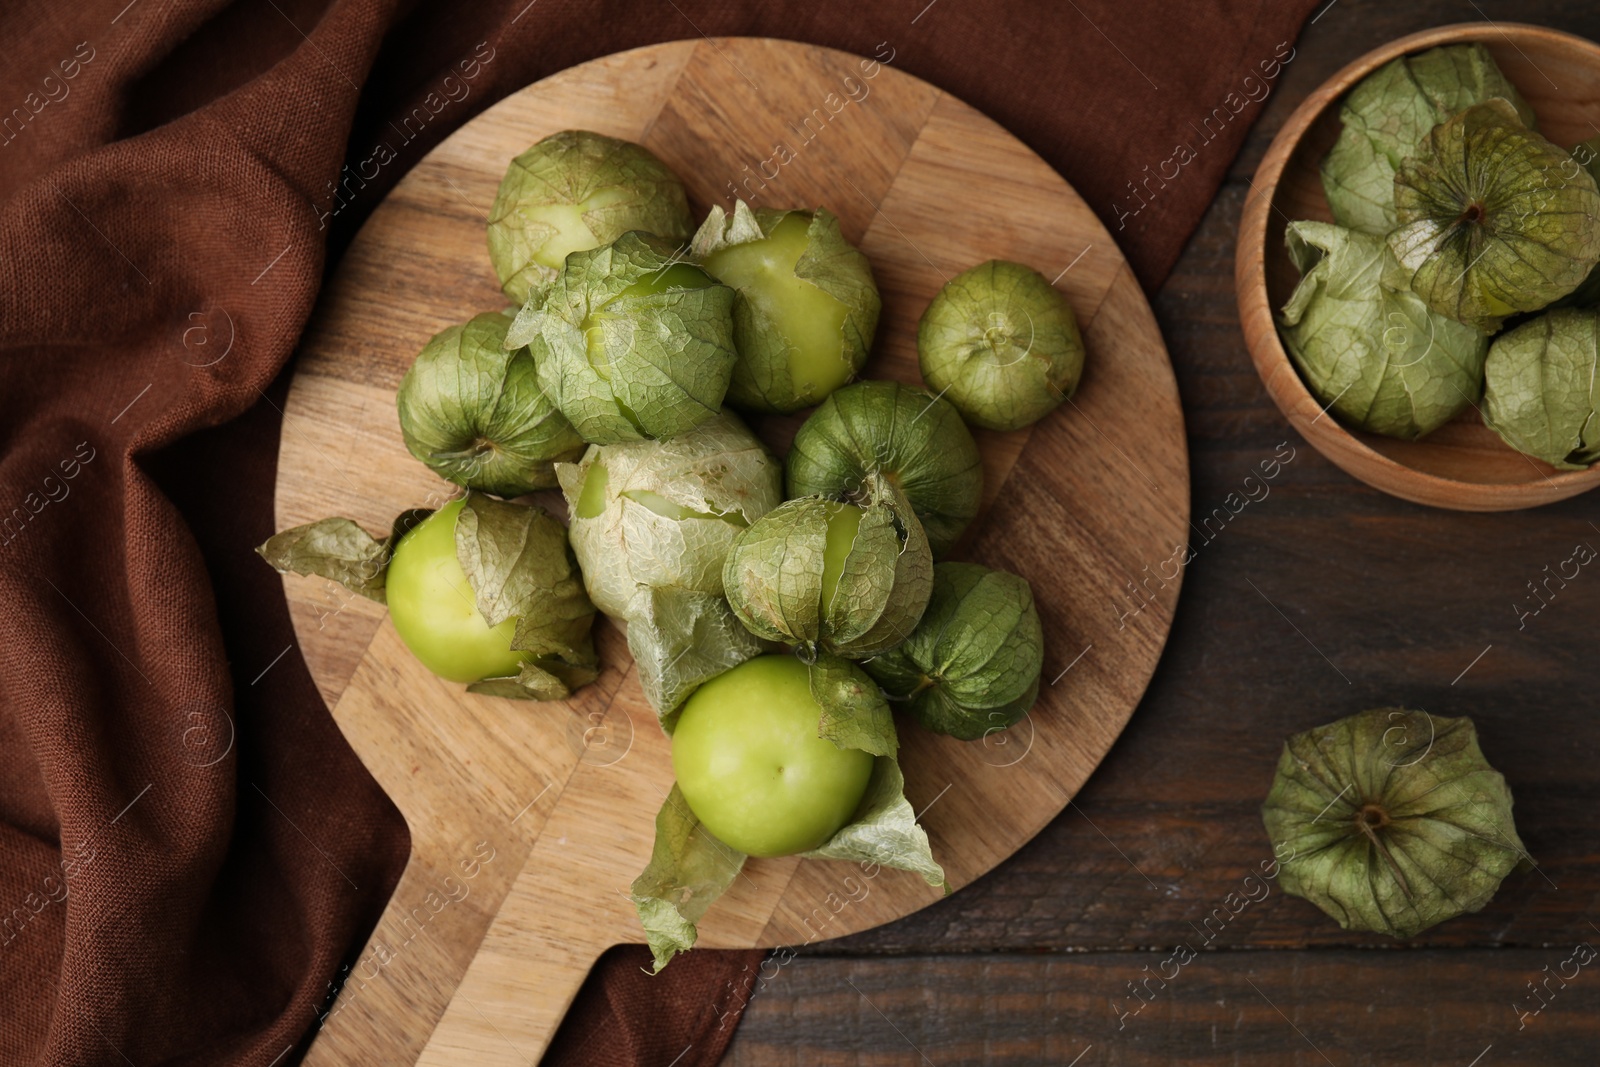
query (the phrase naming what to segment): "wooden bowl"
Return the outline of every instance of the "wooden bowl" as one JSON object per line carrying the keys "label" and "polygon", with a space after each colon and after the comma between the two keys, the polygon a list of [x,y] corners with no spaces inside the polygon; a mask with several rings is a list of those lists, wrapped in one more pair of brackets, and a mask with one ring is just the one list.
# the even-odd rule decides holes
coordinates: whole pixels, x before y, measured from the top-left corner
{"label": "wooden bowl", "polygon": [[1340,131],[1339,102],[1362,78],[1396,57],[1445,44],[1481,42],[1535,111],[1543,134],[1566,148],[1595,136],[1593,101],[1600,97],[1600,45],[1572,35],[1530,25],[1482,22],[1442,27],[1400,38],[1355,60],[1310,95],[1287,120],[1260,164],[1241,219],[1236,259],[1236,279],[1241,323],[1252,360],[1274,402],[1308,443],[1346,472],[1392,495],[1427,505],[1469,511],[1496,511],[1531,507],[1565,499],[1600,484],[1600,463],[1583,471],[1560,471],[1503,443],[1473,407],[1420,441],[1405,441],[1345,428],[1310,392],[1286,352],[1275,326],[1274,311],[1284,305],[1300,277],[1283,244],[1289,220],[1332,221],[1318,167]]}

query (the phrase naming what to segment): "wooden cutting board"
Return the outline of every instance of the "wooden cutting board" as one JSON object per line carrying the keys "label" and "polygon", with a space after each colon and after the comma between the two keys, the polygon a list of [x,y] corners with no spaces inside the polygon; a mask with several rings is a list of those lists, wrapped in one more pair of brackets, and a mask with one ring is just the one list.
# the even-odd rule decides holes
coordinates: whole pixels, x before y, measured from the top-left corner
{"label": "wooden cutting board", "polygon": [[[1189,504],[1185,435],[1176,385],[1152,312],[1113,240],[1069,185],[1017,139],[961,102],[895,69],[887,46],[875,60],[773,39],[720,39],[666,43],[596,60],[539,82],[489,109],[428,154],[374,211],[327,288],[305,338],[285,414],[277,486],[278,528],[343,514],[380,533],[402,508],[440,504],[453,491],[407,454],[397,424],[393,394],[411,359],[434,332],[504,303],[487,257],[483,225],[507,161],[538,139],[564,128],[585,128],[644,143],[684,177],[697,213],[739,188],[759,206],[828,206],[873,263],[885,305],[869,376],[917,380],[915,324],[945,279],[992,256],[1025,261],[1052,279],[1078,314],[1090,355],[1078,396],[1029,431],[978,434],[986,462],[986,507],[957,556],[1013,570],[1032,581],[1046,632],[1045,686],[1028,720],[984,742],[962,743],[901,723],[907,793],[957,889],[1001,862],[1060,812],[1111,746],[1143,693],[1169,629],[1181,573]],[[610,944],[643,941],[626,891],[651,851],[654,817],[672,782],[668,743],[640,692],[621,634],[599,626],[604,675],[564,705],[481,698],[433,677],[406,653],[380,607],[317,579],[288,576],[284,584],[303,654],[343,733],[409,822],[413,855],[395,894],[312,1048],[310,1064],[511,1064],[537,1061],[591,964]],[[796,859],[755,860],[700,924],[701,947],[800,946],[890,921],[936,901],[939,894],[908,873]],[[797,422],[773,418],[757,428],[783,449]]]}

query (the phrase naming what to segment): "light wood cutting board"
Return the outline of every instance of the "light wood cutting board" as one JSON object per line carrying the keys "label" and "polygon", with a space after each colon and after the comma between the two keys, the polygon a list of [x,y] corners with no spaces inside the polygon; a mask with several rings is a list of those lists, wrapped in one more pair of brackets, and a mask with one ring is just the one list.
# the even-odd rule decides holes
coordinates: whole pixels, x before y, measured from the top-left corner
{"label": "light wood cutting board", "polygon": [[[907,791],[955,888],[991,870],[1058,814],[1111,746],[1143,693],[1172,621],[1183,557],[1189,501],[1185,437],[1176,385],[1152,312],[1113,240],[1070,186],[1015,138],[958,100],[873,58],[761,38],[666,43],[596,60],[532,85],[479,116],[426,156],[373,213],[327,287],[304,341],[284,420],[277,487],[278,528],[343,514],[380,533],[403,507],[439,504],[453,491],[408,455],[399,434],[393,394],[411,359],[434,332],[504,304],[485,253],[485,218],[509,158],[558,129],[585,128],[644,143],[685,178],[696,211],[730,201],[730,182],[761,206],[828,206],[872,261],[885,303],[869,376],[916,380],[915,321],[947,277],[993,256],[1024,261],[1054,279],[1083,324],[1090,359],[1077,397],[1028,431],[982,434],[988,505],[956,556],[1014,570],[1032,581],[1046,630],[1045,686],[1029,719],[986,742],[962,743],[901,723]],[[650,854],[654,817],[671,784],[669,746],[641,694],[621,635],[608,624],[598,628],[605,673],[566,704],[533,704],[478,697],[433,677],[405,651],[380,607],[316,579],[287,576],[284,584],[304,657],[346,737],[407,818],[413,854],[395,895],[311,1050],[309,1064],[491,1064],[536,1062],[593,961],[611,944],[642,940],[626,890]],[[938,899],[919,877],[889,870],[868,879],[853,864],[756,859],[701,923],[701,947],[798,946],[889,922]],[[757,427],[781,451],[797,423],[775,418]]]}

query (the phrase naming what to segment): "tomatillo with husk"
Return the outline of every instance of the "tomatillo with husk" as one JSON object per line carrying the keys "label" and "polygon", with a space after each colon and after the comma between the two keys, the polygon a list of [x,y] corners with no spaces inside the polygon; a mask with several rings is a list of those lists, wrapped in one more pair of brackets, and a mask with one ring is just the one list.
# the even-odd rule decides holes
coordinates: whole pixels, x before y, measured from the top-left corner
{"label": "tomatillo with husk", "polygon": [[643,146],[589,131],[569,130],[549,135],[512,160],[501,183],[489,215],[487,231],[489,254],[505,294],[520,305],[532,290],[552,280],[569,254],[606,245],[629,230],[643,230],[677,242],[687,239],[694,229],[682,181],[663,163]]}
{"label": "tomatillo with husk", "polygon": [[389,564],[385,587],[392,621],[406,648],[432,672],[448,680],[465,683],[517,673],[526,654],[512,648],[518,618],[510,615],[491,626],[476,606],[476,596],[456,553],[456,523],[464,502],[457,500],[436,511],[401,539]]}
{"label": "tomatillo with husk", "polygon": [[930,886],[950,888],[906,794],[897,756],[898,738],[892,712],[871,678],[852,662],[822,651],[804,660],[791,656],[765,656],[750,660],[706,682],[689,699],[673,733],[672,756],[677,780],[657,813],[651,859],[630,890],[658,972],[675,955],[695,945],[698,924],[712,902],[734,883],[748,855],[792,855],[854,863],[864,870],[889,867],[919,873]]}
{"label": "tomatillo with husk", "polygon": [[921,617],[932,589],[932,559],[920,524],[897,490],[876,474],[868,482],[868,504],[814,497],[788,500],[740,534],[726,558],[723,580],[728,601],[743,624],[758,637],[861,659],[893,647],[912,633]]}
{"label": "tomatillo with husk", "polygon": [[999,431],[1018,430],[1037,421],[1075,394],[1083,371],[1086,350],[1075,316],[1061,294],[1038,271],[1014,261],[989,260],[947,281],[924,312],[918,326],[917,347],[922,375],[928,386],[950,401],[969,424]]}
{"label": "tomatillo with husk", "polygon": [[1319,221],[1290,222],[1285,235],[1290,258],[1303,274],[1277,319],[1284,346],[1316,400],[1348,426],[1401,439],[1416,439],[1437,429],[1479,398],[1482,388],[1484,360],[1490,343],[1481,331],[1430,308],[1408,285],[1408,274],[1398,263],[1383,238]]}
{"label": "tomatillo with husk", "polygon": [[1491,899],[1505,876],[1527,856],[1512,819],[1512,797],[1503,777],[1485,760],[1471,719],[1438,717],[1417,709],[1375,708],[1288,738],[1262,812],[1286,893],[1308,899],[1347,929],[1378,932],[1406,939],[1444,920],[1480,909]]}
{"label": "tomatillo with husk", "polygon": [[1499,335],[1491,345],[1485,365],[1483,419],[1508,445],[1560,469],[1581,470],[1600,460],[1600,311],[1565,307],[1547,312]]}
{"label": "tomatillo with husk", "polygon": [[534,360],[525,345],[509,349],[503,344],[512,319],[503,313],[486,313],[436,334],[423,348],[403,378],[397,394],[397,411],[403,438],[409,451],[438,475],[458,485],[509,497],[556,486],[554,463],[580,456],[585,443],[540,385]]}
{"label": "tomatillo with husk", "polygon": [[728,403],[753,411],[790,413],[813,405],[855,377],[868,355],[882,306],[868,259],[843,237],[837,218],[827,211],[755,209],[740,199],[731,215],[715,205],[692,242],[693,255],[709,273],[735,290],[733,321],[738,356],[727,395]]}
{"label": "tomatillo with husk", "polygon": [[973,741],[1013,725],[1031,709],[1038,695],[1043,658],[1043,631],[1029,583],[1018,575],[966,562],[946,562],[935,565],[932,596],[918,626],[902,644],[862,664],[891,700],[904,701],[913,715],[929,730]]}
{"label": "tomatillo with husk", "polygon": [[688,431],[719,413],[736,358],[731,315],[733,291],[684,260],[678,245],[636,230],[599,249],[572,253],[553,282],[529,296],[508,332],[506,345],[529,344],[543,387],[584,440],[595,445],[642,439],[666,439]]}
{"label": "tomatillo with husk", "polygon": [[782,501],[782,468],[768,449],[735,415],[726,412],[668,441],[632,441],[590,447],[578,464],[563,463],[556,469],[569,506],[571,540],[591,599],[600,610],[615,618],[629,618],[643,589],[680,589],[722,596],[724,560],[736,537]]}
{"label": "tomatillo with husk", "polygon": [[388,538],[374,538],[350,519],[333,517],[281,531],[256,549],[279,572],[318,575],[386,605],[403,644],[430,670],[448,680],[469,683],[468,691],[519,699],[563,699],[598,675],[590,628],[596,611],[585,594],[562,524],[540,507],[499,500],[476,491],[433,511],[412,508],[395,518]]}
{"label": "tomatillo with husk", "polygon": [[1565,151],[1523,124],[1512,104],[1497,97],[1466,109],[1437,126],[1399,167],[1395,177],[1396,228],[1386,237],[1390,248],[1408,276],[1409,286],[1431,309],[1491,334],[1516,312],[1536,311],[1576,290],[1600,260],[1600,191],[1594,178]]}
{"label": "tomatillo with husk", "polygon": [[919,519],[935,559],[948,553],[980,508],[983,483],[982,460],[975,440],[952,404],[922,388],[889,381],[862,381],[843,387],[828,397],[807,419],[797,433],[786,461],[787,492],[791,497],[818,496],[859,502],[869,495],[868,484],[875,477],[896,488]]}
{"label": "tomatillo with husk", "polygon": [[1364,78],[1344,98],[1339,107],[1340,135],[1321,163],[1321,179],[1333,220],[1342,227],[1382,237],[1395,227],[1395,173],[1435,126],[1470,106],[1497,97],[1510,102],[1522,123],[1531,129],[1536,125],[1534,113],[1481,42],[1436,47],[1396,58]]}

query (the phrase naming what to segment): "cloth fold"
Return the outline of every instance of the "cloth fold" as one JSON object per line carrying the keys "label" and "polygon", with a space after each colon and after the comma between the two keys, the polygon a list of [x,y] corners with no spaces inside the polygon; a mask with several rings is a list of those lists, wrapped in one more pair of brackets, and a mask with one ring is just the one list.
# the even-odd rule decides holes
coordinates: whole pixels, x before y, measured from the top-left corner
{"label": "cloth fold", "polygon": [[[292,354],[325,275],[384,192],[437,142],[506,93],[578,62],[651,42],[709,34],[785,36],[865,54],[890,41],[898,67],[954,93],[1012,130],[1066,176],[1107,223],[1147,288],[1164,279],[1292,54],[1295,32],[1314,4],[1203,0],[1177,7],[1146,0],[891,3],[553,0],[458,5],[432,0],[131,0],[15,0],[0,11],[8,58],[0,75],[0,668],[0,1052],[2,1064],[289,1064],[308,1046],[341,968],[357,957],[407,858],[405,824],[340,737],[297,652],[278,580],[250,551],[272,532],[276,444]],[[760,953],[691,952],[654,981],[641,978],[630,950],[617,950],[592,975],[547,1063],[713,1065],[724,1051]],[[494,50],[466,97],[435,117],[337,213],[328,208],[342,168],[422,103],[431,86],[483,46]]]}

